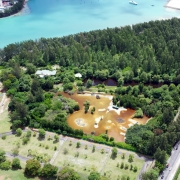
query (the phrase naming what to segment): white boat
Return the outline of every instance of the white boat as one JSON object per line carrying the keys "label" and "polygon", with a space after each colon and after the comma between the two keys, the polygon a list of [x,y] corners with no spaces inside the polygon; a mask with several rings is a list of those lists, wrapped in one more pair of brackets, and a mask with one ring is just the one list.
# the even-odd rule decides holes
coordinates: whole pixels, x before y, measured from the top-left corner
{"label": "white boat", "polygon": [[128,2],[131,4],[136,5],[138,4],[134,1],[132,0]]}

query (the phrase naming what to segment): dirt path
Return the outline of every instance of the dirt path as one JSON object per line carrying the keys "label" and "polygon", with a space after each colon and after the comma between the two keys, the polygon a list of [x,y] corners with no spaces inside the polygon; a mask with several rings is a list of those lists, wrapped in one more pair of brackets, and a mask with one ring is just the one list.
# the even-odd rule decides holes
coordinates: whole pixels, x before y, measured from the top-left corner
{"label": "dirt path", "polygon": [[4,112],[4,111],[8,109],[8,105],[10,101],[9,97],[8,99],[5,92],[4,94],[3,92],[3,96],[2,99],[0,103],[0,114]]}

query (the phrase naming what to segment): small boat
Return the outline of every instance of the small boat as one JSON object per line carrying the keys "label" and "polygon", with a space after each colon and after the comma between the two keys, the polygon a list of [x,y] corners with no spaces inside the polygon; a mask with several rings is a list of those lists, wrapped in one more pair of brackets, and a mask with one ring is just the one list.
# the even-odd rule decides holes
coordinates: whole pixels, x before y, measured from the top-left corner
{"label": "small boat", "polygon": [[136,5],[138,4],[134,1],[132,0],[128,2],[131,4]]}

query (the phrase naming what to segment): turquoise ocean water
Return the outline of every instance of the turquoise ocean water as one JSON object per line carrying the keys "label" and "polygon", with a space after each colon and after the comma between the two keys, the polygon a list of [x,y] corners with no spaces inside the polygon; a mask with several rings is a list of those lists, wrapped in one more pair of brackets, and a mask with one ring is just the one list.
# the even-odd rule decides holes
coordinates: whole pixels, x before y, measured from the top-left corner
{"label": "turquoise ocean water", "polygon": [[25,9],[23,15],[1,19],[0,20],[0,48],[2,48],[10,43],[22,41],[30,39],[37,39],[41,37],[60,37],[66,35],[92,30],[99,29],[103,29],[109,27],[117,27],[134,24],[141,22],[152,20],[168,18],[175,17],[180,17],[180,11],[169,9],[163,7],[167,1],[165,0],[136,0],[138,6],[129,4],[129,0],[29,0]]}

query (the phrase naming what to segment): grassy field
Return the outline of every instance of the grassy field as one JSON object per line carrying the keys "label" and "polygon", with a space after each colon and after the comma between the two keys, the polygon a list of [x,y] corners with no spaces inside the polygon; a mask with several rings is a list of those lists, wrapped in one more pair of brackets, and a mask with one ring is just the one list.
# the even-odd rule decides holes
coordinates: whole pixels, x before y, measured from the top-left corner
{"label": "grassy field", "polygon": [[[92,147],[88,146],[86,150],[85,147],[85,145],[81,145],[81,147],[80,148],[76,148],[76,143],[72,143],[71,147],[69,144],[69,142],[65,142],[62,147],[54,163],[54,165],[62,167],[63,166],[69,166],[71,167],[80,174],[81,174],[82,179],[86,180],[89,173],[92,169],[98,170],[99,171],[103,162],[105,158],[105,155],[100,153],[100,151],[99,149],[95,149],[95,152],[92,152]],[[64,154],[65,149],[69,150],[67,154]],[[77,157],[74,156],[78,153],[79,153],[79,156]]]}
{"label": "grassy field", "polygon": [[[84,144],[82,144],[80,148],[76,148],[76,143],[72,143],[71,147],[69,141],[66,141],[61,148],[59,153],[54,163],[54,165],[59,166],[68,166],[72,168],[76,171],[81,175],[82,180],[86,180],[90,172],[90,171],[95,170],[101,172],[102,175],[108,176],[110,180],[111,179],[115,180],[124,175],[128,175],[131,180],[137,179],[136,178],[144,163],[144,161],[140,159],[134,158],[134,162],[130,163],[128,161],[128,155],[126,155],[125,159],[121,159],[121,154],[118,154],[116,158],[114,159],[111,158],[111,151],[109,154],[109,148],[108,146],[105,150],[104,148],[104,153],[102,153],[102,148],[96,147],[95,152],[92,152],[92,146],[88,146],[86,150]],[[118,162],[120,165],[122,161],[124,164],[128,164],[129,168],[126,170],[119,167],[117,167]],[[137,172],[133,172],[130,168],[131,163],[133,166],[137,166],[138,170]],[[79,153],[78,157],[76,157],[77,153]],[[65,154],[66,149],[67,150],[67,154]]]}
{"label": "grassy field", "polygon": [[0,115],[1,116],[0,121],[0,125],[1,123],[0,128],[0,133],[8,132],[11,131],[10,127],[11,125],[9,115],[7,110],[1,114]]}
{"label": "grassy field", "polygon": [[8,152],[12,153],[14,148],[18,147],[17,146],[18,143],[19,145],[19,155],[26,157],[28,156],[28,150],[32,150],[33,154],[45,156],[43,155],[47,155],[48,158],[52,158],[53,155],[55,151],[54,150],[55,145],[58,149],[59,145],[59,143],[54,143],[54,141],[52,140],[48,140],[48,138],[46,138],[43,140],[38,140],[37,134],[36,137],[31,137],[29,142],[25,145],[23,145],[22,140],[25,133],[20,137],[16,137],[15,135],[7,136],[5,140],[0,139],[0,148],[2,148],[7,152]]}
{"label": "grassy field", "polygon": [[24,176],[23,170],[24,172],[23,168],[22,170],[10,170],[6,171],[0,170],[0,180],[39,180],[39,178],[31,178]]}
{"label": "grassy field", "polygon": [[[125,175],[125,176],[129,176],[130,178],[130,180],[135,180],[140,170],[142,169],[144,161],[140,159],[134,158],[134,161],[131,163],[128,162],[128,156],[124,159],[121,158],[121,154],[118,154],[116,158],[117,159],[108,158],[108,160],[102,172],[102,174],[106,174],[110,179],[117,179],[119,175],[119,177],[121,177]],[[134,168],[134,166],[137,166],[138,169],[137,172],[135,172],[132,170],[130,170],[130,168],[131,164]],[[122,162],[125,164],[123,165],[127,164],[128,165],[128,169],[122,168],[120,167]],[[119,162],[119,166],[117,168],[117,166]]]}

